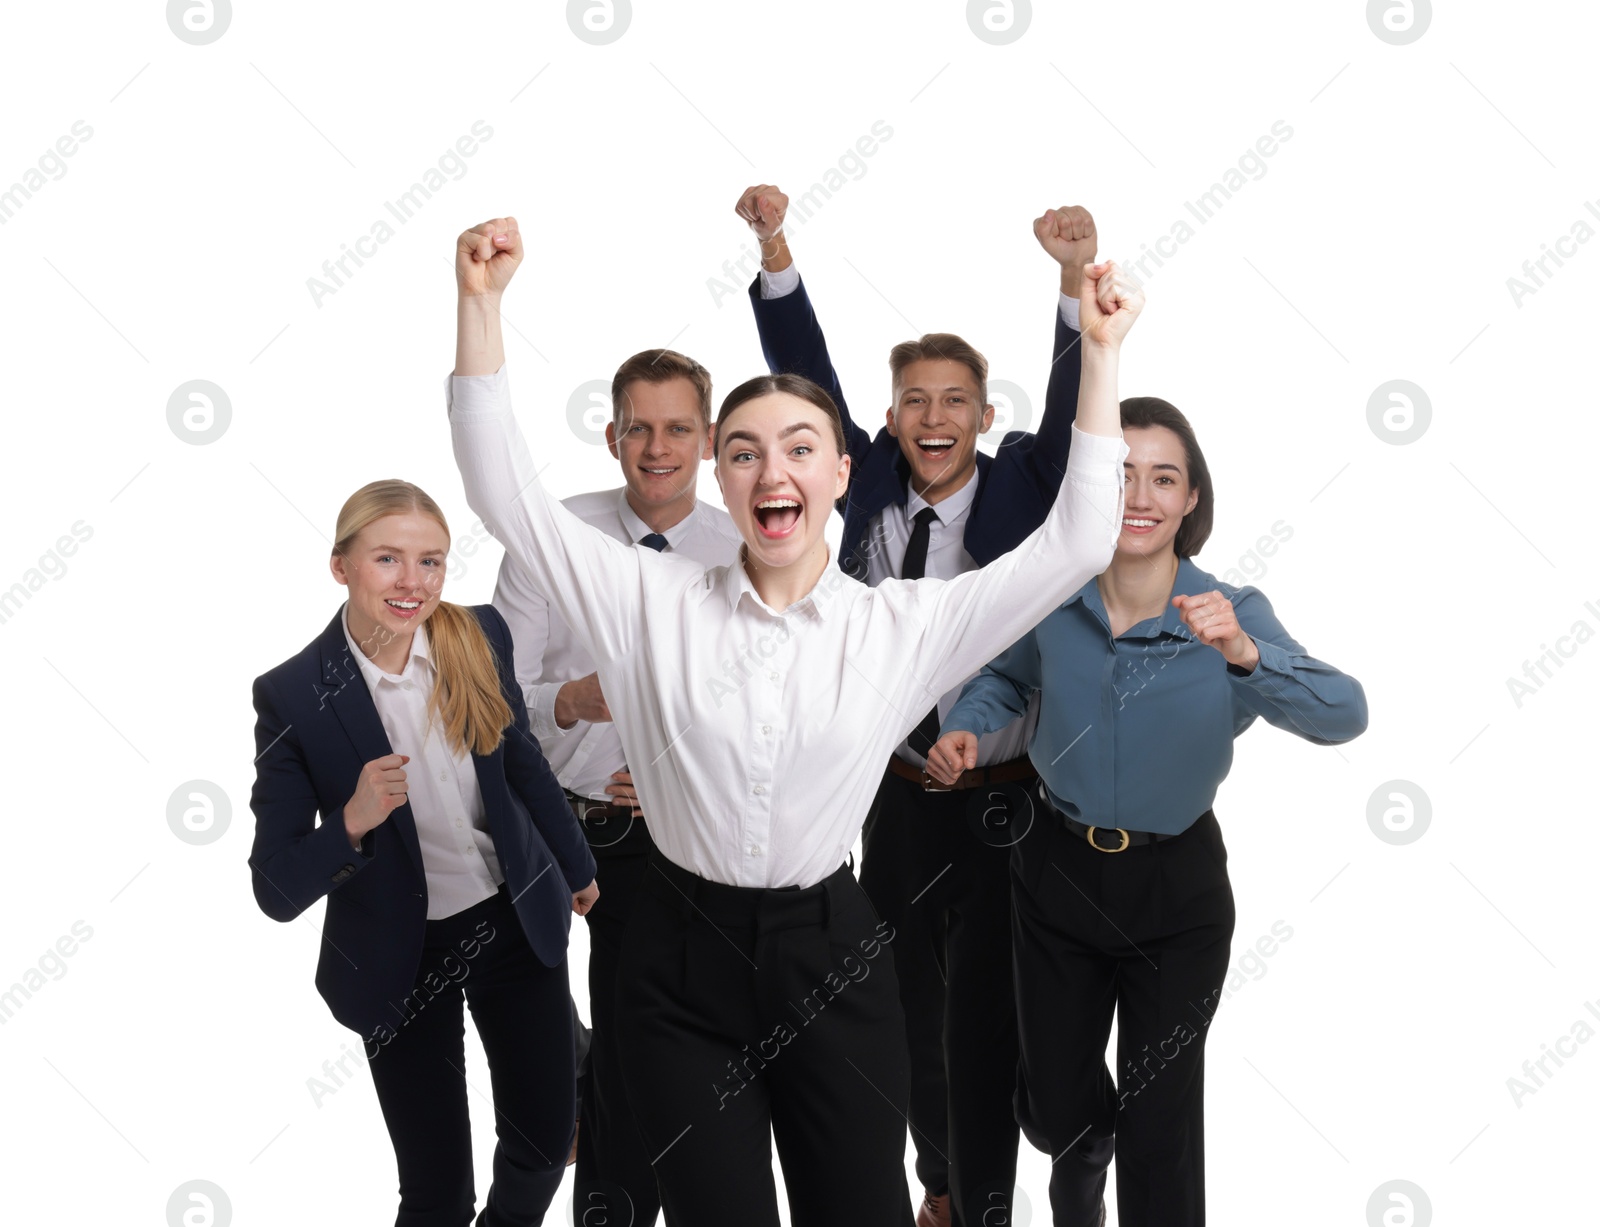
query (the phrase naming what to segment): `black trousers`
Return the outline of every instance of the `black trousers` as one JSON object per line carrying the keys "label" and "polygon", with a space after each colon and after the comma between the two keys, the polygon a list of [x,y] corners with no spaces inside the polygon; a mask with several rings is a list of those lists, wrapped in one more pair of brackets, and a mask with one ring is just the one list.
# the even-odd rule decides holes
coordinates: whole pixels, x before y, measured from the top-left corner
{"label": "black trousers", "polygon": [[893,929],[878,919],[847,866],[812,887],[768,890],[733,887],[705,881],[656,854],[650,857],[646,891],[639,899],[625,936],[616,996],[624,1069],[671,1227],[779,1227],[772,1162],[775,1138],[794,1227],[910,1227],[912,1216],[903,1165],[908,1063],[892,955]]}
{"label": "black trousers", "polygon": [[530,949],[504,885],[496,895],[450,917],[429,921],[415,989],[404,1005],[407,1019],[388,1043],[368,1052],[375,1089],[397,1157],[400,1198],[396,1227],[463,1227],[473,1223],[475,1196],[465,1063],[463,998],[470,1009],[488,1060],[497,1135],[492,1184],[477,1227],[523,1227],[541,1223],[563,1177],[575,1120],[573,1017],[565,962],[547,969]]}
{"label": "black trousers", "polygon": [[[1224,842],[1210,810],[1177,837],[1115,853],[1101,852],[1048,817],[1017,847],[1013,888],[1014,946],[1021,1049],[1017,1115],[1029,1142],[1052,1157],[1051,1201],[1056,1227],[1095,1225],[1114,1143],[1118,1221],[1128,1227],[1200,1227],[1204,1222],[1203,1049],[1225,980],[1235,916]],[[1104,1058],[1114,1011],[1118,1029],[1115,1077]]]}
{"label": "black trousers", "polygon": [[573,1217],[578,1227],[609,1224],[613,1227],[651,1227],[659,1217],[660,1199],[654,1174],[630,1104],[618,1053],[615,995],[622,935],[643,887],[648,853],[655,847],[644,821],[616,813],[611,808],[588,806],[582,824],[596,862],[600,899],[586,916],[590,935],[588,978],[592,1027],[588,1078],[581,1105]]}
{"label": "black trousers", "polygon": [[1011,845],[1036,808],[1020,785],[933,793],[887,769],[864,830],[861,884],[880,915],[897,929],[894,956],[911,1062],[909,1117],[919,1179],[930,1192],[950,1191],[953,1221],[972,1226],[1008,1220],[1015,1181],[1019,1132],[1013,1111],[1018,1045],[1011,958]]}

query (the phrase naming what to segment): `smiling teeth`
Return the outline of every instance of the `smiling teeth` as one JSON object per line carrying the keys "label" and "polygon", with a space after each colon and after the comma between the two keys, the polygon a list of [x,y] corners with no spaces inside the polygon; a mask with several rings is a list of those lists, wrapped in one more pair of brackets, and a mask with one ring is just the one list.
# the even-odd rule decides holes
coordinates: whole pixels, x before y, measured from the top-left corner
{"label": "smiling teeth", "polygon": [[933,438],[919,440],[919,445],[925,447],[948,446],[953,446],[956,441],[952,438]]}
{"label": "smiling teeth", "polygon": [[646,468],[646,471],[658,475],[667,475],[677,470],[673,468],[666,468],[662,469],[654,468]]}
{"label": "smiling teeth", "polygon": [[793,507],[798,508],[800,505],[798,501],[791,499],[784,499],[780,498],[763,500],[757,504],[757,509],[768,508]]}
{"label": "smiling teeth", "polygon": [[1147,519],[1124,518],[1123,524],[1134,527],[1155,527],[1156,521]]}
{"label": "smiling teeth", "polygon": [[386,600],[386,603],[398,608],[410,610],[418,608],[422,602],[418,601],[407,602],[390,600]]}

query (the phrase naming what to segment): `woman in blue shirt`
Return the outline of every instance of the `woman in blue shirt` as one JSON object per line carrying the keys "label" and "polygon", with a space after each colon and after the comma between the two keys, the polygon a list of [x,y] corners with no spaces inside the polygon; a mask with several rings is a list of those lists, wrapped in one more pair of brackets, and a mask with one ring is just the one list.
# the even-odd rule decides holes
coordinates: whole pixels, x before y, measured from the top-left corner
{"label": "woman in blue shirt", "polygon": [[[1121,404],[1127,455],[1123,522],[1113,563],[967,684],[928,757],[928,773],[948,784],[976,763],[977,738],[1022,714],[1039,691],[1039,720],[1030,748],[1045,820],[1017,844],[1013,858],[1013,922],[1020,1036],[1018,1116],[1027,1138],[1053,1158],[1050,1192],[1056,1227],[1102,1222],[1105,1175],[1116,1137],[1118,1219],[1128,1227],[1185,1227],[1204,1223],[1202,1075],[1205,1036],[1225,979],[1235,915],[1224,844],[1210,805],[1232,762],[1233,739],[1259,717],[1318,744],[1339,744],[1363,732],[1368,712],[1360,683],[1310,656],[1283,628],[1260,590],[1223,584],[1190,561],[1211,532],[1214,492],[1193,428],[1176,408],[1158,398],[1134,398]],[[1117,1078],[1104,1065],[1113,1013],[1118,1022]]]}

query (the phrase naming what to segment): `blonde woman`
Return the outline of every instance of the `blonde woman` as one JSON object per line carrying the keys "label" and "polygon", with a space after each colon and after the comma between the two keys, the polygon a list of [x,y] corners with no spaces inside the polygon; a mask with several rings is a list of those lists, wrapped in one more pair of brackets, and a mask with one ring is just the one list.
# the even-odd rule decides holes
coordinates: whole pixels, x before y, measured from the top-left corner
{"label": "blonde woman", "polygon": [[[451,537],[442,511],[426,493],[408,482],[387,479],[360,488],[341,508],[329,568],[350,596],[308,646],[254,681],[256,779],[251,798],[257,829],[250,859],[256,901],[268,916],[287,923],[327,896],[316,985],[338,1021],[360,1033],[397,1162],[401,1195],[396,1227],[509,1227],[540,1223],[563,1175],[575,1121],[574,1036],[565,956],[571,912],[585,913],[595,902],[594,863],[571,809],[532,736],[513,666],[511,635],[492,605],[457,606],[440,600]],[[497,1131],[493,1183],[476,1221],[463,1040],[463,1000],[470,1009],[490,1066]]]}

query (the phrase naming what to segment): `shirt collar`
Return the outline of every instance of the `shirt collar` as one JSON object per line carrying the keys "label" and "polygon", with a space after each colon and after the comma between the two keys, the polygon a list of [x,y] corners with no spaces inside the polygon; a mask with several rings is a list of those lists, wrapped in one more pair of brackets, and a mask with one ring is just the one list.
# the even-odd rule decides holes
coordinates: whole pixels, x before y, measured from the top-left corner
{"label": "shirt collar", "polygon": [[854,581],[834,564],[831,546],[827,546],[828,555],[822,575],[807,595],[784,610],[774,610],[763,601],[749,577],[744,565],[746,547],[742,542],[734,561],[724,568],[723,584],[729,612],[736,611],[741,599],[747,595],[759,609],[777,616],[808,608],[817,618],[825,618],[835,603],[842,585]]}
{"label": "shirt collar", "polygon": [[[636,544],[653,531],[635,512],[627,500],[627,487],[623,486],[617,493],[619,516],[631,542]],[[668,543],[675,551],[680,549],[682,543],[690,531],[701,506],[697,499],[695,505],[685,517],[676,524],[662,532]]]}
{"label": "shirt collar", "polygon": [[350,654],[360,669],[370,691],[383,681],[397,682],[412,676],[413,672],[424,667],[432,668],[426,625],[419,625],[414,634],[407,662],[400,675],[391,674],[381,668],[363,652],[351,633],[348,621],[348,599],[341,610],[341,620]]}
{"label": "shirt collar", "polygon": [[961,521],[969,512],[977,492],[978,482],[978,471],[975,465],[966,483],[937,504],[930,504],[918,493],[910,490],[904,506],[907,523],[911,522],[922,508],[931,507],[935,510],[941,525],[948,527]]}
{"label": "shirt collar", "polygon": [[[1201,570],[1187,558],[1180,558],[1172,589],[1155,633],[1175,635],[1186,638],[1192,637],[1183,623],[1179,610],[1171,604],[1170,597],[1180,595],[1195,595],[1210,591],[1216,586],[1214,578]],[[1109,619],[1098,587],[1097,578],[1093,578],[1063,603],[1064,607],[1080,602],[1109,628]]]}

